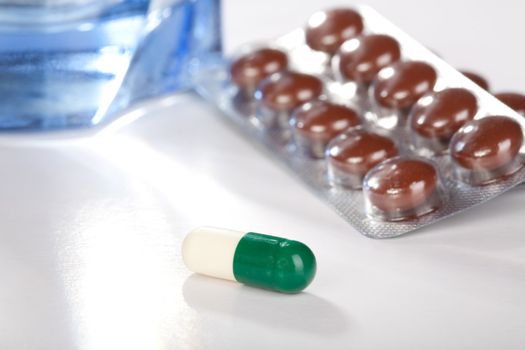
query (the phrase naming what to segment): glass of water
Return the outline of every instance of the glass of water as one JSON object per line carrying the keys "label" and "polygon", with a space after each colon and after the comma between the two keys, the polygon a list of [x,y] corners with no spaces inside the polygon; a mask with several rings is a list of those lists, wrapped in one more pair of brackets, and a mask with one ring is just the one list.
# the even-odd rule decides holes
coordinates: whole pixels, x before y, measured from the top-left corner
{"label": "glass of water", "polygon": [[6,130],[21,129],[50,129],[96,125],[109,120],[121,110],[142,99],[161,95],[191,87],[191,69],[203,59],[220,54],[221,46],[220,19],[220,0],[0,0],[0,129]]}

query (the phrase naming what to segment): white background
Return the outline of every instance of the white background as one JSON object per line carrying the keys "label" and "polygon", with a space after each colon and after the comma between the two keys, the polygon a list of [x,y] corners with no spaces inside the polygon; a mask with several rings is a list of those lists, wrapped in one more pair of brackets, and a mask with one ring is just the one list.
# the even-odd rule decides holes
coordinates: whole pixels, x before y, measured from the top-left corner
{"label": "white background", "polygon": [[[518,349],[525,349],[525,185],[489,203],[402,238],[381,241],[364,238],[304,188],[294,177],[224,123],[217,111],[192,95],[163,99],[138,108],[104,130],[77,134],[0,135],[0,349],[88,350],[225,349]],[[523,1],[377,1],[366,2],[456,66],[484,72],[496,90],[525,90]],[[300,295],[290,296],[258,290],[233,283],[191,275],[182,264],[179,244],[187,231],[202,224],[279,235],[303,241],[313,249],[318,259],[318,274],[310,288]],[[329,6],[329,1],[225,1],[224,21],[227,50],[250,40],[274,37],[302,24],[313,10]]]}

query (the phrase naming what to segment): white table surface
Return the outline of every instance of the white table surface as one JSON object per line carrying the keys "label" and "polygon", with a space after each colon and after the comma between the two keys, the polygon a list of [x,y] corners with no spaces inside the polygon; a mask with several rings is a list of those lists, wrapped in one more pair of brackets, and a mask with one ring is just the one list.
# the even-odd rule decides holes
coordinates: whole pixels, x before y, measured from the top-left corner
{"label": "white table surface", "polygon": [[[166,98],[137,108],[104,130],[77,133],[0,135],[0,350],[63,350],[250,349],[525,349],[525,186],[460,215],[399,239],[371,240],[358,234],[287,172],[223,122],[218,113],[193,95]],[[525,36],[523,1],[502,0],[489,4],[479,1],[373,1],[367,2],[456,65],[486,73],[495,89],[525,90],[525,50],[512,42]],[[277,294],[190,274],[182,264],[179,244],[187,231],[201,224],[280,235],[306,242],[318,256],[318,275],[306,292],[293,296]],[[228,51],[243,42],[278,35],[301,24],[314,9],[328,6],[331,1],[225,1],[225,32]]]}

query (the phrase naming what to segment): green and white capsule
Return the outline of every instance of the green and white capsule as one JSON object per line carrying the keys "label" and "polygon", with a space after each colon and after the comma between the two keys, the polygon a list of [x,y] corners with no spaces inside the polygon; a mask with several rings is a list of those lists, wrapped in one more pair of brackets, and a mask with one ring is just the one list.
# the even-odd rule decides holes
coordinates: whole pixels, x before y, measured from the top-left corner
{"label": "green and white capsule", "polygon": [[303,243],[296,241],[252,232],[248,233],[218,228],[203,227],[192,230],[185,238],[182,245],[182,254],[184,262],[189,270],[201,274],[223,279],[235,281],[248,285],[277,291],[285,293],[298,293],[308,286],[314,278],[316,271],[316,259],[311,250]]}

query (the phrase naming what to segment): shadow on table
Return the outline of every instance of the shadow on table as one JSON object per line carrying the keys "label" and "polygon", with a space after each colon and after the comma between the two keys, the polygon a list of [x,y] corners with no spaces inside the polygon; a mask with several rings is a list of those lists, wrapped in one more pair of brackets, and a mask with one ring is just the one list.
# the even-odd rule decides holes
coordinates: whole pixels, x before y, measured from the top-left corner
{"label": "shadow on table", "polygon": [[183,286],[183,295],[187,304],[198,312],[204,311],[230,315],[241,319],[268,326],[322,334],[337,334],[346,331],[348,321],[343,313],[333,304],[314,295],[304,292],[293,295],[283,294],[249,287],[233,282],[214,279],[194,274],[187,278]]}

